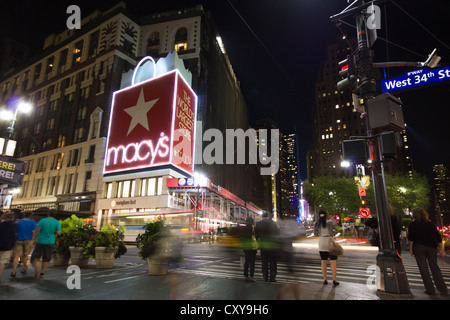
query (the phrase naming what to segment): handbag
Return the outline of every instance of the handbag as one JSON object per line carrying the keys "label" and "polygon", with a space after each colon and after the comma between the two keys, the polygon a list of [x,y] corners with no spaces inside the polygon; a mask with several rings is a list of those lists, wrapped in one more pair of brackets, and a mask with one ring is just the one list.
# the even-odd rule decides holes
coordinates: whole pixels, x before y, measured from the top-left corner
{"label": "handbag", "polygon": [[252,250],[257,250],[259,249],[259,245],[255,235],[255,230],[253,225],[252,227]]}
{"label": "handbag", "polygon": [[343,249],[341,245],[335,241],[334,237],[329,237],[329,251],[330,255],[338,256],[343,254]]}

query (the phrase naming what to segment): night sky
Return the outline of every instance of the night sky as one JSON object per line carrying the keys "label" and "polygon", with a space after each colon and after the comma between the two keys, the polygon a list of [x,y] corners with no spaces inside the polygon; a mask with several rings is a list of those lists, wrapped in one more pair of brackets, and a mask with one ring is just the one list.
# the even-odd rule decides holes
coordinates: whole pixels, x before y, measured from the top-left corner
{"label": "night sky", "polygon": [[[232,65],[248,104],[251,120],[269,117],[278,122],[282,131],[290,133],[295,125],[300,138],[301,178],[306,179],[306,153],[312,139],[312,110],[314,103],[314,86],[320,61],[325,59],[327,44],[341,38],[341,32],[328,18],[347,7],[347,0],[224,0],[148,1],[129,0],[126,7],[136,16],[201,4],[213,14]],[[417,1],[395,0],[396,3],[420,23],[422,27],[393,3],[389,2],[385,11],[382,5],[382,25],[378,35],[396,44],[387,46],[385,41],[378,39],[374,46],[375,62],[388,61],[424,61],[435,47],[444,67],[450,65],[450,45],[449,20],[450,4],[448,0]],[[450,106],[450,81],[396,93],[403,101],[404,117],[408,127],[410,149],[415,169],[421,173],[429,175],[434,164],[447,162],[450,156],[449,116],[447,111]],[[19,1],[3,0],[0,12],[0,28],[4,32],[29,45],[33,52],[38,52],[42,46],[45,36],[65,30],[67,17],[66,8],[75,3],[81,8],[82,19],[96,9],[104,11],[115,5],[114,1]],[[414,68],[390,68],[385,71],[388,78],[397,77]],[[350,37],[356,34],[355,28],[342,24],[342,30]],[[343,20],[354,26],[354,20],[350,17]],[[427,28],[433,35],[425,31],[423,27]]]}

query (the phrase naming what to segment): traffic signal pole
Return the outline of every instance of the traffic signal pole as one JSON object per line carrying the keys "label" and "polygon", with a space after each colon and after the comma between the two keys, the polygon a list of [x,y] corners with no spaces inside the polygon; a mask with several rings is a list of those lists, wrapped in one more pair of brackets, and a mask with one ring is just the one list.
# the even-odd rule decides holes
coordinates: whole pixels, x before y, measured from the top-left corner
{"label": "traffic signal pole", "polygon": [[[380,280],[378,289],[383,292],[397,294],[411,294],[404,267],[402,260],[395,249],[394,244],[390,213],[385,183],[383,163],[380,150],[380,138],[377,137],[369,141],[369,148],[372,162],[370,166],[374,188],[374,193],[380,239],[380,248],[377,258],[377,265],[379,268],[379,274]],[[358,7],[351,9],[351,13],[343,12],[331,18],[336,20],[349,14],[356,15],[357,40],[358,46],[356,54],[356,59],[359,83],[358,82],[359,97],[364,99],[364,103],[378,95],[372,54],[367,33],[366,15],[364,13],[371,3],[359,3],[355,0],[354,4],[358,5]],[[371,129],[369,123],[370,116],[369,112],[369,108],[365,107],[365,114],[368,136],[374,136],[378,133]]]}

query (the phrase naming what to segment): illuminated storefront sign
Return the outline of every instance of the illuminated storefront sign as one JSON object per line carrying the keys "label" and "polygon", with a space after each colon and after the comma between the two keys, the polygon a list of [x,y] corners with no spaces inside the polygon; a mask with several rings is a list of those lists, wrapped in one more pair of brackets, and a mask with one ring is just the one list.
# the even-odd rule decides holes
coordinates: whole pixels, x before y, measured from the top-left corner
{"label": "illuminated storefront sign", "polygon": [[193,172],[194,160],[194,148],[197,96],[184,79],[179,71],[176,69],[156,77],[114,92],[112,102],[111,113],[103,173],[105,174],[165,166],[171,166],[190,176]]}

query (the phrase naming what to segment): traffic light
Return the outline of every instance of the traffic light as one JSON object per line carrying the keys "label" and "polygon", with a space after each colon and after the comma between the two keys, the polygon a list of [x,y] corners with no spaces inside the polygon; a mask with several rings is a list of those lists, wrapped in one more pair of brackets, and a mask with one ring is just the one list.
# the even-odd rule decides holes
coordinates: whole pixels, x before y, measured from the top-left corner
{"label": "traffic light", "polygon": [[339,69],[339,76],[343,78],[342,80],[337,83],[337,89],[340,91],[344,89],[349,88],[352,90],[356,88],[357,78],[356,62],[355,55],[353,54],[348,56],[343,60],[338,63]]}
{"label": "traffic light", "polygon": [[368,203],[367,202],[364,198],[365,197],[360,197],[361,199],[361,207],[366,207],[364,206]]}

